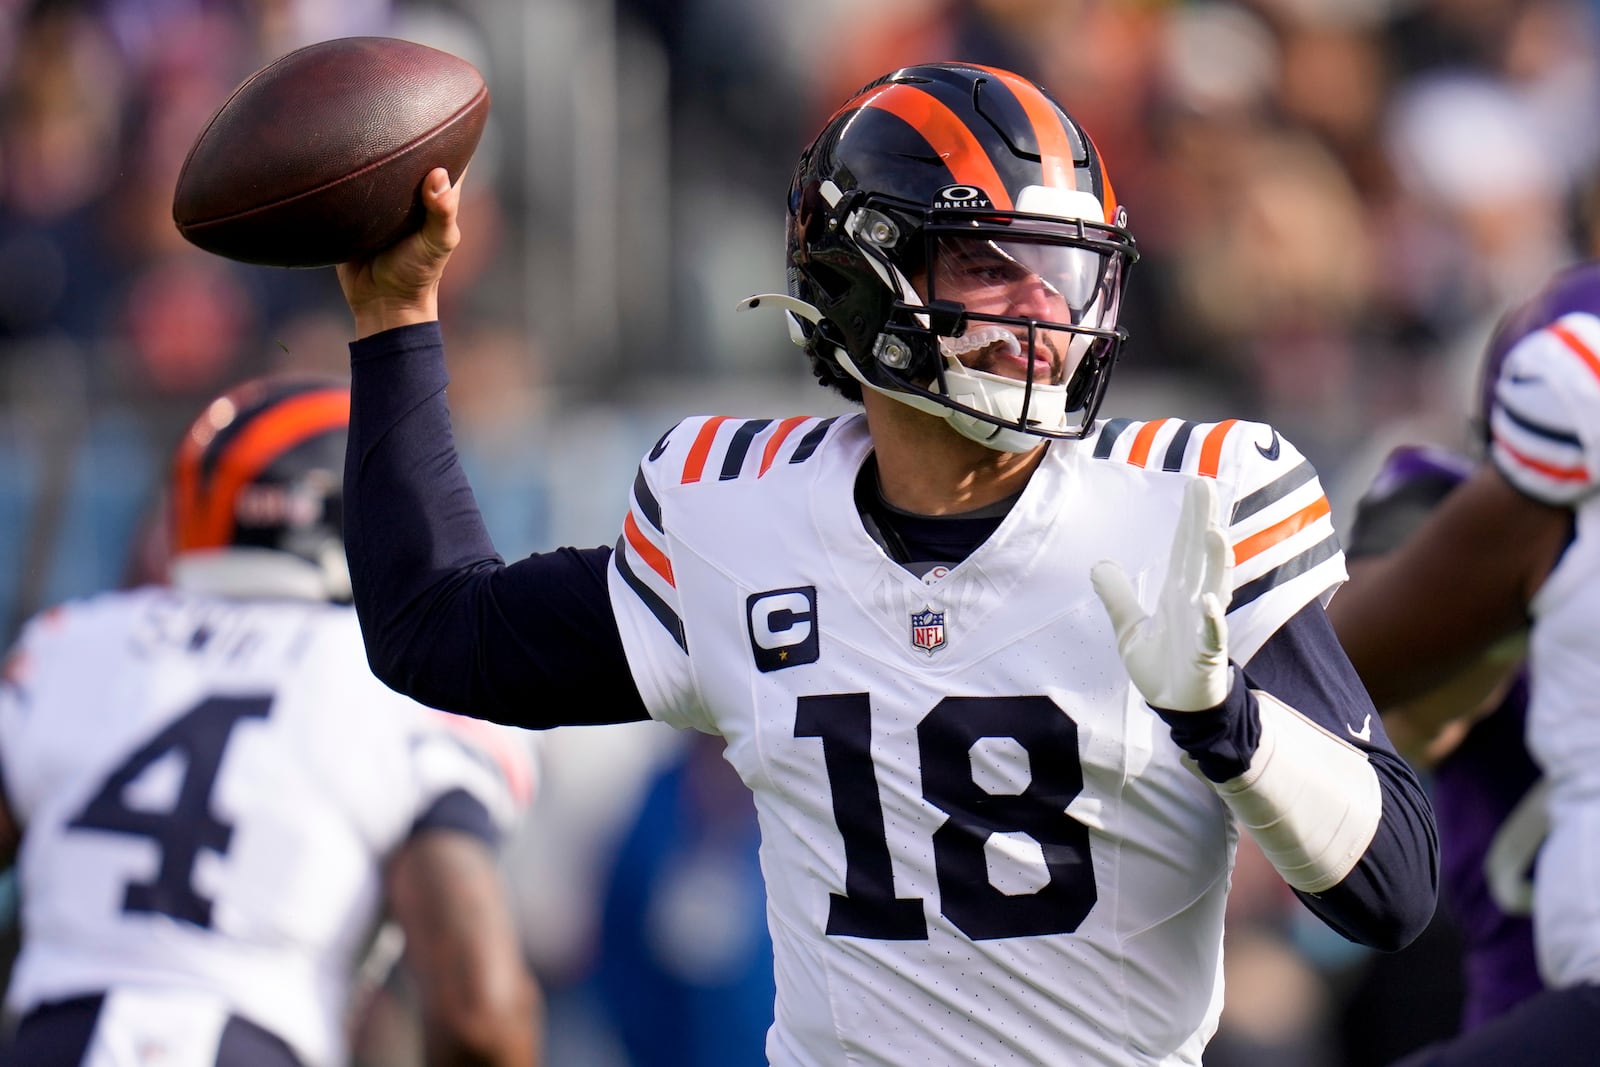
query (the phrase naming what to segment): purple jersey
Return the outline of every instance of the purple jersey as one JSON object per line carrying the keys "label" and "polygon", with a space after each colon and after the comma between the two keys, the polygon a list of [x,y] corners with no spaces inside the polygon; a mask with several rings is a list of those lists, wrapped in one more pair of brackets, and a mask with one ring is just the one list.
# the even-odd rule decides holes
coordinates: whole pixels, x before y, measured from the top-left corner
{"label": "purple jersey", "polygon": [[[1432,794],[1441,847],[1441,896],[1462,935],[1465,990],[1461,1029],[1471,1030],[1544,988],[1537,971],[1530,913],[1532,860],[1546,825],[1541,815],[1532,819],[1519,810],[1542,777],[1524,743],[1528,690],[1524,670],[1494,712],[1477,722],[1459,745],[1434,768]],[[1418,445],[1393,449],[1361,499],[1348,535],[1347,556],[1353,560],[1388,552],[1408,537],[1446,495],[1470,475],[1475,466],[1469,458],[1436,446]],[[1528,807],[1543,810],[1536,795]],[[1491,855],[1496,873],[1491,879]]]}
{"label": "purple jersey", "polygon": [[[1536,966],[1531,919],[1526,906],[1498,899],[1488,874],[1491,850],[1531,858],[1538,841],[1528,841],[1520,851],[1505,839],[1508,821],[1541,776],[1523,744],[1527,699],[1526,677],[1520,676],[1499,707],[1473,727],[1462,743],[1435,767],[1433,797],[1441,845],[1441,893],[1462,935],[1466,992],[1462,1013],[1462,1030],[1469,1030],[1504,1012],[1543,988]],[[1526,880],[1532,869],[1518,871]]]}

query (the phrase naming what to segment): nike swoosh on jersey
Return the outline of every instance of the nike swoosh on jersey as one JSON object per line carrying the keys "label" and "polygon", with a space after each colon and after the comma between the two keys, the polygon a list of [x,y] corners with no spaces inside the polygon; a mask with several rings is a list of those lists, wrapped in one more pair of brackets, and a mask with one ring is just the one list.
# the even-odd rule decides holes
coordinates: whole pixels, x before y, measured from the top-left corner
{"label": "nike swoosh on jersey", "polygon": [[1346,723],[1347,732],[1355,739],[1365,742],[1371,742],[1371,722],[1372,716],[1369,712],[1364,720],[1362,727],[1359,731]]}
{"label": "nike swoosh on jersey", "polygon": [[1280,456],[1280,437],[1278,432],[1274,427],[1270,446],[1264,447],[1260,443],[1255,443],[1256,450],[1268,461],[1275,461]]}

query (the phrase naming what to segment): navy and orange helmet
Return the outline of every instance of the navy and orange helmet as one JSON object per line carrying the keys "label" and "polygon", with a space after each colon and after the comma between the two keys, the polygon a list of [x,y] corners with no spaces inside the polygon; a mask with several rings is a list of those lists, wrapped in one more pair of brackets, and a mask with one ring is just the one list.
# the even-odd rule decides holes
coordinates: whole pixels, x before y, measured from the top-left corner
{"label": "navy and orange helmet", "polygon": [[[1116,323],[1128,269],[1138,256],[1103,162],[1087,133],[1044,89],[1015,73],[974,64],[936,63],[904,67],[872,82],[832,116],[799,160],[788,201],[787,250],[791,333],[807,350],[819,379],[857,400],[863,386],[942,415],[961,433],[997,448],[1018,451],[1035,447],[1041,438],[1082,436],[1089,431],[1125,333]],[[973,262],[979,251],[1043,275],[1062,310],[1048,319],[981,313],[941,295],[935,283],[952,261]],[[1054,347],[1071,351],[1060,381],[1011,380],[969,373],[952,353],[982,342],[959,340],[979,330],[1022,336],[1027,344],[1048,333]]]}
{"label": "navy and orange helmet", "polygon": [[175,580],[196,572],[207,576],[203,584],[240,595],[272,595],[283,586],[295,586],[299,596],[311,588],[327,599],[348,600],[350,586],[343,541],[342,473],[350,410],[349,386],[328,377],[285,375],[260,378],[244,383],[211,401],[184,434],[174,457],[170,494],[170,539]]}

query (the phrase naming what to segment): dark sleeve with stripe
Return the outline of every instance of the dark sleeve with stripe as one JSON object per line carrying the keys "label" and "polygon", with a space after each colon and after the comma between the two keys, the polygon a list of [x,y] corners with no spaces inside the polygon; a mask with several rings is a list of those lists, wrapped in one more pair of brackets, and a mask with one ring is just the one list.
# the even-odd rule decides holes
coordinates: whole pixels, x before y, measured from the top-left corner
{"label": "dark sleeve with stripe", "polygon": [[496,554],[454,447],[445,395],[447,380],[440,327],[433,323],[390,330],[352,343],[352,412],[345,472],[345,534],[355,599],[371,668],[389,686],[433,707],[528,728],[634,721],[648,717],[629,670],[607,591],[608,548],[555,550],[507,566]]}
{"label": "dark sleeve with stripe", "polygon": [[1431,920],[1437,898],[1439,871],[1438,839],[1431,804],[1414,771],[1392,748],[1374,706],[1340,645],[1321,605],[1313,601],[1273,634],[1241,673],[1241,679],[1220,708],[1198,713],[1158,712],[1171,728],[1173,737],[1198,763],[1209,779],[1223,782],[1243,772],[1253,755],[1260,730],[1257,705],[1248,688],[1264,691],[1367,752],[1382,790],[1382,817],[1373,839],[1357,866],[1337,885],[1317,895],[1296,891],[1303,902],[1333,929],[1354,942],[1389,951],[1406,947]]}
{"label": "dark sleeve with stripe", "polygon": [[492,849],[499,849],[502,836],[485,804],[466,790],[457,788],[443,794],[415,819],[407,835],[408,840],[426,832],[439,831],[462,833],[480,840]]}

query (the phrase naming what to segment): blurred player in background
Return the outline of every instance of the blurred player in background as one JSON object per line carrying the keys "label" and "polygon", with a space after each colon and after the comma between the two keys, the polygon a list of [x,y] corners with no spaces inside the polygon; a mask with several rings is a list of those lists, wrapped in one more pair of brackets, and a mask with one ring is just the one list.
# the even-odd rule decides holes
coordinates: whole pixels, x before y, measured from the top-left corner
{"label": "blurred player in background", "polygon": [[385,911],[404,936],[406,965],[417,986],[430,1064],[529,1066],[538,1063],[537,992],[523,964],[497,863],[496,843],[531,787],[526,751],[468,738],[477,724],[411,703],[378,683],[365,665],[344,562],[339,475],[348,424],[349,388],[326,379],[258,379],[212,401],[177,449],[171,488],[171,588],[144,587],[67,603],[31,620],[7,662],[0,698],[0,848],[20,872],[22,947],[5,998],[15,1029],[2,1062],[30,1067],[336,1067],[347,1062],[353,976]]}
{"label": "blurred player in background", "polygon": [[1196,1065],[1218,1021],[1223,910],[1237,835],[1249,831],[1304,902],[1345,937],[1391,949],[1409,942],[1433,914],[1437,875],[1432,813],[1413,773],[1391,749],[1321,610],[1345,572],[1317,476],[1290,443],[1262,424],[1094,420],[1122,336],[1115,321],[1134,247],[1100,158],[1082,127],[1035,84],[1003,70],[953,63],[910,66],[874,82],[840,110],[801,157],[788,200],[790,295],[750,299],[783,311],[821,378],[866,409],[840,418],[689,418],[665,433],[641,464],[617,549],[560,549],[505,566],[488,539],[451,443],[436,287],[458,238],[458,193],[436,169],[425,184],[425,228],[379,258],[338,268],[358,333],[346,499],[356,601],[374,668],[390,683],[437,706],[531,727],[651,718],[725,737],[727,758],[756,797],[778,992],[766,1053],[773,1064]]}
{"label": "blurred player in background", "polygon": [[734,1067],[762,1062],[766,1033],[773,1020],[774,981],[771,939],[766,924],[764,887],[758,861],[759,829],[750,795],[723,757],[721,739],[693,731],[650,780],[636,817],[621,840],[606,875],[595,984],[633,1067]]}
{"label": "blurred player in background", "polygon": [[[1529,668],[1526,744],[1544,777],[1549,834],[1538,849],[1533,892],[1535,941],[1540,976],[1550,988],[1450,1046],[1418,1054],[1415,1067],[1450,1067],[1509,1063],[1592,1064],[1600,1034],[1600,726],[1600,493],[1600,262],[1569,267],[1501,321],[1487,349],[1480,416],[1488,458],[1447,495],[1411,538],[1366,569],[1333,604],[1330,614],[1352,660],[1382,708],[1413,701],[1446,682],[1458,685],[1462,669],[1490,670],[1526,630]],[[1518,860],[1531,860],[1532,841],[1523,841]],[[1515,762],[1518,750],[1509,749],[1501,757]]]}
{"label": "blurred player in background", "polygon": [[[1547,830],[1544,779],[1524,744],[1529,687],[1522,657],[1526,635],[1517,631],[1437,690],[1383,709],[1384,722],[1401,755],[1431,773],[1433,802],[1440,830],[1441,894],[1461,939],[1464,992],[1459,1026],[1464,1033],[1474,1030],[1544,989],[1536,963],[1531,917],[1533,860]],[[1387,554],[1397,549],[1453,490],[1471,476],[1475,465],[1470,458],[1438,447],[1406,446],[1393,450],[1359,502],[1345,547],[1354,586]]]}

